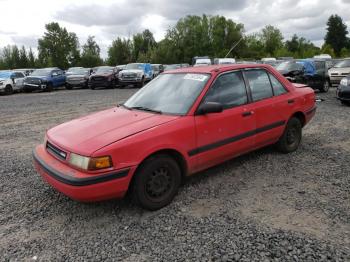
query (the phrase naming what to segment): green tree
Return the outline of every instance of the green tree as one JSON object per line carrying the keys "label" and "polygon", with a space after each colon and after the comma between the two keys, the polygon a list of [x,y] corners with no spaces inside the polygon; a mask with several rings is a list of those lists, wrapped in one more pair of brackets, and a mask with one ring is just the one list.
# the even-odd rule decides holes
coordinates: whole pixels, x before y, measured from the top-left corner
{"label": "green tree", "polygon": [[86,44],[83,45],[82,50],[82,54],[80,60],[80,65],[84,67],[95,67],[102,64],[103,62],[100,56],[100,48],[99,46],[94,39],[94,36],[89,36],[87,40]]}
{"label": "green tree", "polygon": [[119,37],[118,38],[114,40],[108,50],[108,54],[107,63],[112,66],[126,64],[132,61],[131,57],[132,47],[131,41],[128,39],[123,39]]}
{"label": "green tree", "polygon": [[274,56],[276,51],[277,50],[281,48],[283,45],[283,41],[282,43],[283,37],[281,31],[273,26],[269,25],[266,26],[266,27],[262,29],[261,38],[261,40],[265,48],[265,51],[268,56]]}
{"label": "green tree", "polygon": [[339,56],[340,54],[341,49],[348,46],[349,40],[347,37],[348,32],[346,24],[345,24],[340,16],[336,15],[331,15],[328,20],[327,23],[327,32],[325,36],[325,43],[331,46],[335,53],[335,55]]}
{"label": "green tree", "polygon": [[19,52],[19,60],[18,67],[23,68],[27,68],[28,66],[28,61],[27,52],[24,46],[22,46]]}
{"label": "green tree", "polygon": [[332,56],[333,57],[335,57],[335,52],[331,45],[325,43],[322,47],[321,49],[321,53],[326,54],[328,54]]}
{"label": "green tree", "polygon": [[36,66],[36,60],[34,54],[32,50],[32,48],[30,48],[28,54],[28,67],[31,68],[35,68]]}
{"label": "green tree", "polygon": [[139,57],[140,53],[144,53],[142,54],[144,55],[151,49],[156,46],[156,42],[152,33],[150,30],[146,29],[141,33],[135,34],[133,37],[133,57],[134,61],[137,61]]}
{"label": "green tree", "polygon": [[344,47],[344,48],[341,49],[340,53],[340,57],[343,58],[350,57],[350,49]]}
{"label": "green tree", "polygon": [[45,25],[46,31],[41,39],[38,40],[38,44],[39,58],[41,64],[49,66],[56,66],[62,68],[67,68],[76,65],[78,62],[80,57],[79,50],[79,44],[78,39],[75,33],[69,32],[64,27],[60,27],[59,23],[53,22]]}
{"label": "green tree", "polygon": [[14,46],[13,44],[11,52],[11,56],[12,64],[11,69],[14,69],[20,67],[20,53],[18,48],[15,44]]}

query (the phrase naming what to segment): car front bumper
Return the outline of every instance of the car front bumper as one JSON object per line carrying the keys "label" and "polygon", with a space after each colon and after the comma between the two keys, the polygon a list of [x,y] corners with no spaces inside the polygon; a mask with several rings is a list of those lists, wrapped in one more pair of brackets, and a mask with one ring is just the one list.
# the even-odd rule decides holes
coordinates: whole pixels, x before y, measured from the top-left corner
{"label": "car front bumper", "polygon": [[67,80],[66,83],[67,85],[74,86],[86,86],[87,82],[87,80]]}
{"label": "car front bumper", "polygon": [[23,89],[24,90],[44,90],[46,88],[46,84],[30,84],[26,83],[28,84],[24,84]]}
{"label": "car front bumper", "polygon": [[328,77],[330,78],[330,83],[333,84],[338,84],[336,85],[340,84],[340,81],[345,77],[347,76],[345,75],[339,75],[337,76],[332,76]]}
{"label": "car front bumper", "polygon": [[34,165],[37,171],[45,181],[58,191],[75,200],[86,202],[98,201],[115,198],[122,198],[127,192],[132,176],[136,169],[136,167],[132,167],[120,170],[116,170],[108,173],[98,174],[92,174],[84,173],[75,169],[74,169],[60,161],[47,152],[44,145],[39,145],[33,150]]}

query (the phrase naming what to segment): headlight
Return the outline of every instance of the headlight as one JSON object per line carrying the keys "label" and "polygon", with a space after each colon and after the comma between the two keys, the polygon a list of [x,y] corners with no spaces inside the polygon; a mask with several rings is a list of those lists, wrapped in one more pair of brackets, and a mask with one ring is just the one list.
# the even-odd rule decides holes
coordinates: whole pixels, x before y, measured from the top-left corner
{"label": "headlight", "polygon": [[344,78],[340,81],[340,85],[347,86],[350,84],[350,80],[349,82],[348,78]]}
{"label": "headlight", "polygon": [[72,165],[81,169],[86,170],[92,171],[112,167],[112,163],[111,158],[110,156],[97,157],[93,158],[83,156],[76,154],[72,153],[70,154],[69,163]]}

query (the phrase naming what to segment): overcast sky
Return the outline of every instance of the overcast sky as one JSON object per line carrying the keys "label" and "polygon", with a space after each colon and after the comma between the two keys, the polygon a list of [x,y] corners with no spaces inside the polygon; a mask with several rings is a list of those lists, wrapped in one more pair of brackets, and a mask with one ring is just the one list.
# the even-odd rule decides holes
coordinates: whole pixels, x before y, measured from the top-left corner
{"label": "overcast sky", "polygon": [[161,40],[164,36],[166,29],[174,25],[178,19],[189,14],[196,14],[223,15],[245,25],[245,31],[249,33],[257,31],[268,24],[278,27],[287,40],[295,33],[312,41],[318,46],[322,45],[325,32],[326,22],[330,14],[337,14],[341,16],[350,29],[350,0],[224,0],[97,0],[0,0],[0,48],[9,44],[23,45],[36,48],[38,38],[44,34],[44,25],[49,22],[56,21],[69,30],[77,34],[82,45],[85,41],[88,35],[94,35],[102,50],[102,56],[106,57],[106,51],[112,40],[118,36],[127,37],[148,28],[153,32],[156,40]]}

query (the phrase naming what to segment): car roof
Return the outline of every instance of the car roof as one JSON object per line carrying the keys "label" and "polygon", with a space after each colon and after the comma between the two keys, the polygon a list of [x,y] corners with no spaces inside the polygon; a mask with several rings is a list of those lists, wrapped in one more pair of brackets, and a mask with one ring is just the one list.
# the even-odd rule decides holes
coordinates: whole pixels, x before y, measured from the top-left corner
{"label": "car roof", "polygon": [[225,65],[214,65],[199,67],[189,67],[176,69],[167,71],[166,73],[205,73],[210,74],[214,72],[222,72],[226,71],[242,69],[249,68],[264,68],[262,69],[273,68],[269,65],[265,64],[227,64]]}

